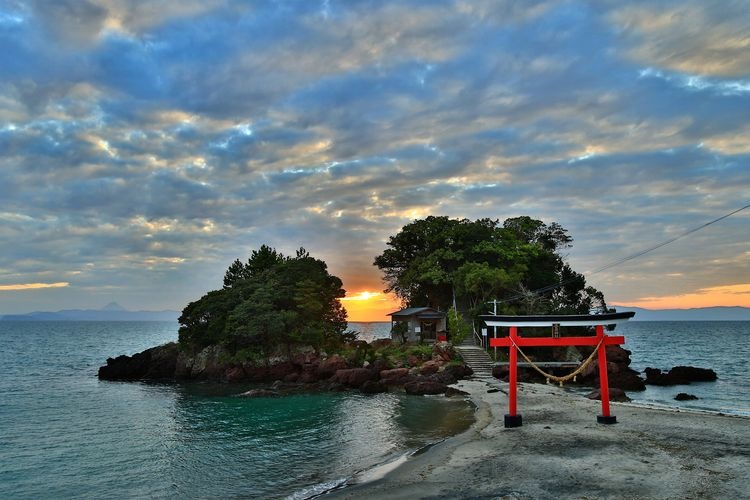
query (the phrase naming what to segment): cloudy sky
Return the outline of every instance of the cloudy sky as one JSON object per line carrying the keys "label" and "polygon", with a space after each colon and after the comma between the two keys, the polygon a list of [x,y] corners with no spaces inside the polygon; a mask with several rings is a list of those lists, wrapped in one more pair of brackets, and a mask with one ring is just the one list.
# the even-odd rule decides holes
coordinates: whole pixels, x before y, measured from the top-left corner
{"label": "cloudy sky", "polygon": [[[750,6],[740,1],[585,2],[581,1],[305,1],[243,2],[200,0],[145,2],[122,0],[0,1],[0,313],[101,306],[113,300],[130,309],[177,309],[219,285],[228,263],[266,242],[289,254],[302,244],[341,277],[349,294],[383,291],[379,273],[371,261],[384,249],[386,239],[409,221],[432,214],[471,218],[528,215],[565,226],[576,240],[566,257],[576,270],[587,273],[750,203]],[[750,304],[750,208],[630,263],[588,276],[611,302],[656,307]],[[368,302],[347,301],[352,310],[392,307],[375,295]]]}

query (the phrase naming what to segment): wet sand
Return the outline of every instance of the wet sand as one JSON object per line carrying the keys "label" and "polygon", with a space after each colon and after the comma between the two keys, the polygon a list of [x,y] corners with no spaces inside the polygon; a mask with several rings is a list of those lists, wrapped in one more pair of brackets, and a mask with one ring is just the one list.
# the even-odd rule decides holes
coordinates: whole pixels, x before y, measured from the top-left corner
{"label": "wet sand", "polygon": [[[477,405],[476,422],[469,430],[404,461],[381,478],[330,492],[326,497],[343,498],[699,498],[750,498],[750,418],[704,413],[650,409],[624,403],[612,403],[612,413],[619,421],[613,425],[596,424],[596,416],[601,410],[601,404],[552,386],[525,383],[519,386],[519,411],[523,417],[523,427],[512,429],[503,428],[503,416],[507,411],[507,384],[492,380],[460,381],[455,387],[470,393],[471,400]],[[503,392],[486,392],[499,387]]]}

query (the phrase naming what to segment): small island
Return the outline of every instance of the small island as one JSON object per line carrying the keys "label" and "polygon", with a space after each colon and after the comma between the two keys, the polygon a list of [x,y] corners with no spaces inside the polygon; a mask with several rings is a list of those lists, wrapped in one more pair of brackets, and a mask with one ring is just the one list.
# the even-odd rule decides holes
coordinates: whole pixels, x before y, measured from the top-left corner
{"label": "small island", "polygon": [[369,343],[357,340],[355,332],[347,331],[346,312],[339,299],[345,295],[340,278],[328,274],[327,265],[301,248],[291,258],[263,244],[245,263],[237,260],[226,270],[223,289],[209,292],[198,300],[187,305],[180,317],[179,342],[149,349],[134,355],[111,358],[98,371],[99,378],[106,380],[209,380],[229,382],[252,382],[268,386],[243,393],[247,396],[272,396],[304,390],[324,390],[333,391],[356,389],[366,393],[377,393],[399,388],[410,394],[446,394],[449,385],[472,373],[449,343],[402,344],[383,339]]}

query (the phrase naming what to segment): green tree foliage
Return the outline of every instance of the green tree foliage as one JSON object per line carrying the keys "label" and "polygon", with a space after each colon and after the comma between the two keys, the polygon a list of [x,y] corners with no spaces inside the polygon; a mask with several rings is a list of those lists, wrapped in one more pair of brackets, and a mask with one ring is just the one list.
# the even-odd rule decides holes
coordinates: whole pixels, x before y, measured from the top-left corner
{"label": "green tree foliage", "polygon": [[[393,292],[409,306],[428,305],[446,310],[452,305],[454,296],[460,308],[471,317],[487,312],[487,300],[514,299],[503,304],[498,312],[513,314],[548,313],[585,313],[595,307],[606,307],[603,295],[592,287],[587,287],[585,278],[571,269],[558,252],[571,246],[572,239],[564,228],[556,223],[547,224],[526,216],[507,219],[501,225],[498,220],[484,219],[474,220],[432,216],[406,224],[396,235],[389,238],[387,249],[373,261],[383,273],[388,292]],[[529,292],[549,286],[545,293],[539,294]]]}
{"label": "green tree foliage", "polygon": [[455,345],[461,344],[466,337],[471,331],[470,326],[458,312],[455,308],[451,307],[448,311],[447,315],[448,325],[448,330],[452,343]]}
{"label": "green tree foliage", "polygon": [[295,257],[287,257],[264,244],[259,250],[253,251],[246,264],[236,259],[226,270],[223,289],[209,292],[200,299],[187,305],[180,316],[179,340],[181,345],[194,350],[215,344],[221,344],[233,351],[248,349],[267,356],[282,349],[290,350],[294,345],[312,345],[315,349],[341,342],[346,325],[346,311],[339,300],[345,295],[340,278],[328,274],[326,263],[312,257],[304,248],[298,250]]}

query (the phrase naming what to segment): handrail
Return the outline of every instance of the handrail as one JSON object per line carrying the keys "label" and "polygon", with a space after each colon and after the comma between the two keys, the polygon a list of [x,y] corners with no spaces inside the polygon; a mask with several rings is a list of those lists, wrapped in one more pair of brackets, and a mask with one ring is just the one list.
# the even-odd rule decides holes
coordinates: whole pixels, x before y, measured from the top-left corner
{"label": "handrail", "polygon": [[474,322],[472,320],[472,330],[474,337],[474,341],[475,345],[478,345],[483,347],[483,342],[482,338],[478,332],[476,330]]}

